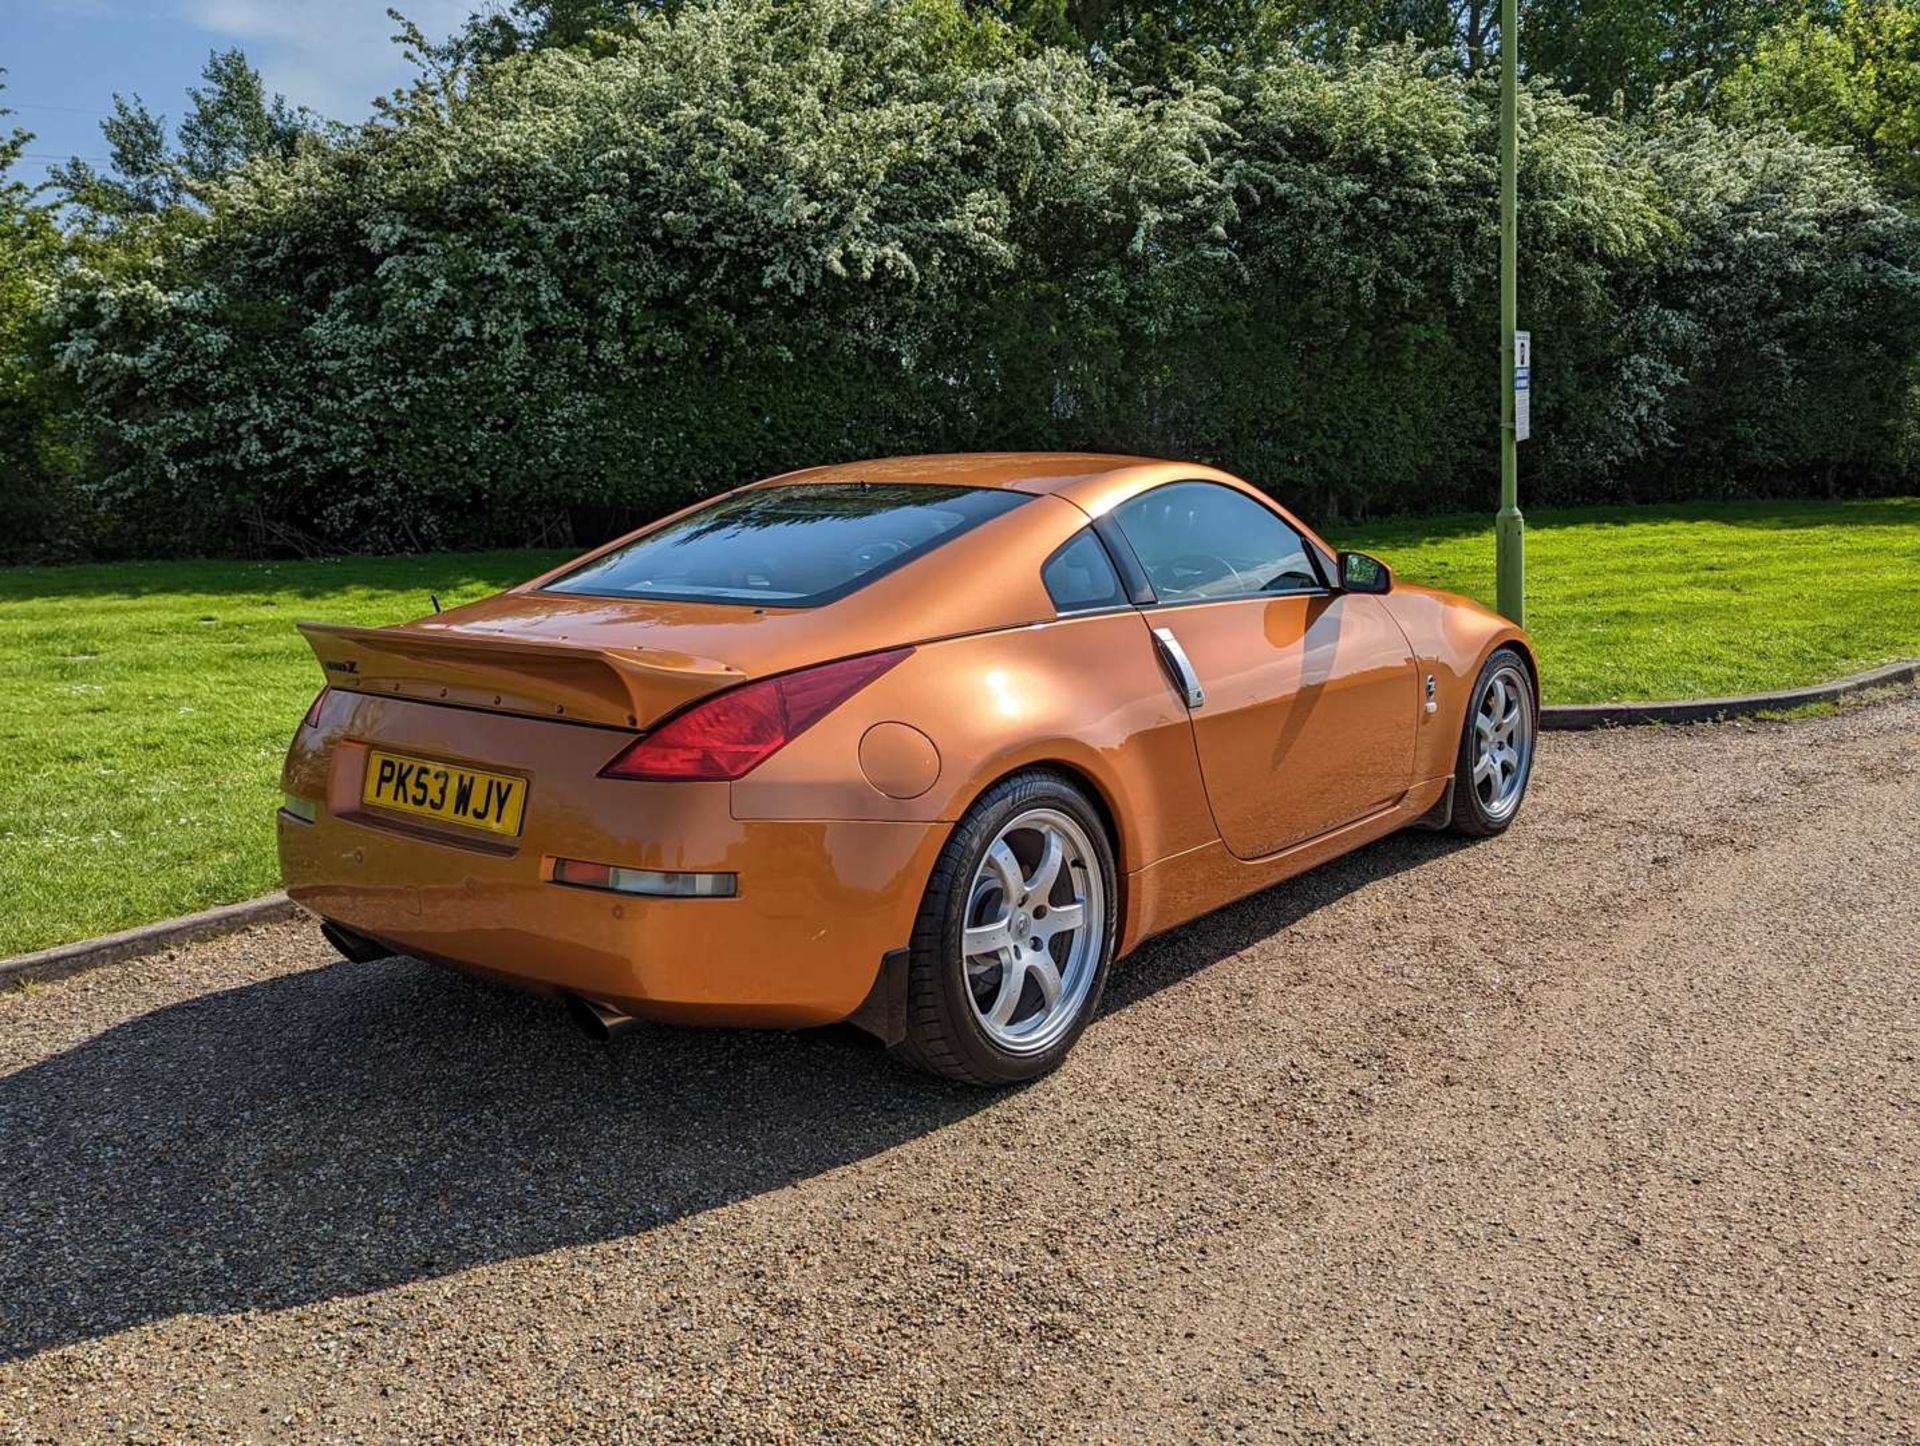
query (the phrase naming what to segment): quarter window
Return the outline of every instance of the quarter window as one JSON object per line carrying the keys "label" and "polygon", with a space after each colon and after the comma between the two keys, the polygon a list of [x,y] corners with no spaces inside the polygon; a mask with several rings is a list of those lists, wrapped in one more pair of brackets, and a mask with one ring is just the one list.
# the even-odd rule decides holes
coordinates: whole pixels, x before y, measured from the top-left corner
{"label": "quarter window", "polygon": [[1103,545],[1089,528],[1083,531],[1055,552],[1042,569],[1042,580],[1057,610],[1062,614],[1124,606],[1127,602],[1119,577]]}
{"label": "quarter window", "polygon": [[1323,584],[1301,535],[1270,510],[1235,490],[1206,481],[1163,485],[1117,508],[1114,517],[1137,555],[1162,603],[1320,590]]}

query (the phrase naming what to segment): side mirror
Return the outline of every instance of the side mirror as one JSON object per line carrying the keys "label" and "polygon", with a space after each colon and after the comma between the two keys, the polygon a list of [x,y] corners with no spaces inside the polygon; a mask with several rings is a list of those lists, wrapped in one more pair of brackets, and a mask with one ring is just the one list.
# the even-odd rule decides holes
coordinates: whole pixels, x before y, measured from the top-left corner
{"label": "side mirror", "polygon": [[1339,555],[1340,582],[1342,590],[1356,594],[1383,595],[1391,592],[1393,581],[1391,569],[1383,562],[1367,554],[1356,552],[1344,552]]}

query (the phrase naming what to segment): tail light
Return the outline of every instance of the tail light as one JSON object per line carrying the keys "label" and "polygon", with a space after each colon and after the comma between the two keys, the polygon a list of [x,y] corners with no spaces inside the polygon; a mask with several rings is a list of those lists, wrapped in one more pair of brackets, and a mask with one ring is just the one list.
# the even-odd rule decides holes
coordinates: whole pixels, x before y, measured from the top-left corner
{"label": "tail light", "polygon": [[853,695],[904,660],[914,650],[904,648],[852,658],[740,686],[698,702],[632,743],[602,770],[602,777],[657,781],[726,781],[741,778]]}
{"label": "tail light", "polygon": [[324,705],[331,691],[329,687],[321,690],[315,697],[309,707],[304,718],[303,727],[314,727],[317,723]]}

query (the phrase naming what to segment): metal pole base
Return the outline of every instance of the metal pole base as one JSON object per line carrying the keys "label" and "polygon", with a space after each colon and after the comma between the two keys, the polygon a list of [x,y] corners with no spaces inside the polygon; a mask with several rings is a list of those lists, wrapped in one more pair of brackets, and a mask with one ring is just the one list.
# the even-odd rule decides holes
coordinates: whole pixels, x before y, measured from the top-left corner
{"label": "metal pole base", "polygon": [[1497,610],[1518,627],[1526,627],[1524,519],[1517,505],[1501,508],[1496,517],[1497,566]]}

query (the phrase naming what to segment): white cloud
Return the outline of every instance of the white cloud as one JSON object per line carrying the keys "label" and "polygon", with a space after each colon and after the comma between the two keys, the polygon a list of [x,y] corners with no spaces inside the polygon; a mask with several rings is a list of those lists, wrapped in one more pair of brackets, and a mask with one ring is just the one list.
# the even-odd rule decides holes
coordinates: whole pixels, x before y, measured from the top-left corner
{"label": "white cloud", "polygon": [[[405,82],[410,72],[391,37],[397,28],[385,12],[391,0],[180,0],[180,18],[208,35],[209,49],[240,45],[271,90],[334,120],[357,121],[370,113],[372,99]],[[430,37],[439,38],[456,28],[476,6],[478,0],[404,0],[397,6]]]}

